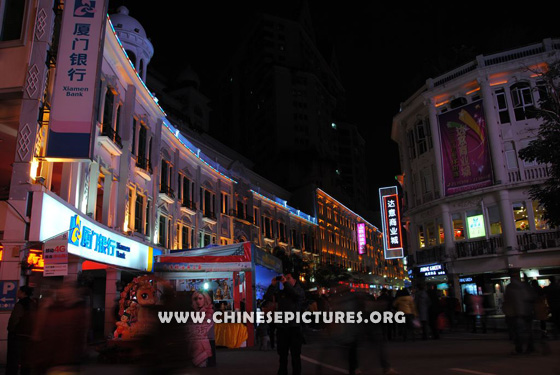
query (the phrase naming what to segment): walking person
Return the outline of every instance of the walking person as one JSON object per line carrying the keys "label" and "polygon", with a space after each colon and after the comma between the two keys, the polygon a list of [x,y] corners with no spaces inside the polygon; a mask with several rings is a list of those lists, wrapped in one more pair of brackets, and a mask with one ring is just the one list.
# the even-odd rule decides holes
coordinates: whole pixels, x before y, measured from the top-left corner
{"label": "walking person", "polygon": [[443,311],[440,300],[438,291],[436,285],[431,285],[427,293],[430,301],[428,311],[428,318],[430,329],[432,335],[432,339],[439,339],[440,337],[438,325],[438,317]]}
{"label": "walking person", "polygon": [[402,326],[403,341],[407,341],[409,334],[413,342],[415,339],[414,327],[413,323],[415,318],[417,317],[418,313],[416,306],[412,297],[407,289],[403,289],[398,291],[393,305],[397,311],[404,313],[405,317],[405,324],[403,328]]}
{"label": "walking person", "polygon": [[511,273],[511,282],[506,288],[504,296],[504,309],[512,319],[515,349],[511,354],[518,355],[524,353],[530,353],[534,351],[534,346],[531,323],[532,325],[532,319],[534,300],[534,294],[530,286],[526,283],[522,282],[518,270]]}
{"label": "walking person", "polygon": [[415,294],[415,302],[417,307],[418,315],[421,324],[422,334],[422,339],[427,341],[428,337],[428,326],[429,314],[430,300],[428,295],[425,289],[425,284],[420,284],[416,293]]}
{"label": "walking person", "polygon": [[[276,339],[277,351],[279,355],[279,366],[278,375],[288,375],[288,355],[291,354],[292,368],[292,375],[301,375],[302,371],[301,362],[301,350],[303,342],[303,336],[301,323],[294,320],[293,321],[276,324]],[[305,293],[303,288],[297,280],[298,275],[293,271],[289,271],[283,275],[273,279],[264,296],[264,300],[277,302],[277,311],[286,312],[301,313],[304,307],[305,297]]]}
{"label": "walking person", "polygon": [[15,305],[9,319],[7,328],[8,332],[6,374],[9,375],[21,373],[23,375],[30,373],[30,345],[33,328],[34,314],[36,311],[36,303],[32,298],[33,288],[27,286],[23,286],[18,289],[17,294],[18,301]]}
{"label": "walking person", "polygon": [[551,320],[553,324],[553,334],[555,339],[558,339],[560,332],[560,286],[558,282],[554,276],[549,278],[550,284],[546,287],[544,289],[551,316]]}

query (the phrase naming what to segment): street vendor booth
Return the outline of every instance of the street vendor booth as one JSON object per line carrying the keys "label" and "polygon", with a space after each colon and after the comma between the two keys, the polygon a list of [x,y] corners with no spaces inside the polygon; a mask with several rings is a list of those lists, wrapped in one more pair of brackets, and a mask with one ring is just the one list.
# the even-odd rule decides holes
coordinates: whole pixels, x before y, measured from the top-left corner
{"label": "street vendor booth", "polygon": [[[169,254],[158,256],[154,264],[154,270],[159,277],[169,280],[177,292],[186,291],[202,291],[207,293],[211,296],[215,310],[229,311],[227,310],[255,312],[257,307],[257,300],[261,299],[274,277],[282,274],[282,261],[271,254],[264,251],[250,242],[244,242],[231,245],[219,246],[198,249],[173,251]],[[215,324],[215,341],[217,346],[226,346],[232,348],[241,347],[245,341],[248,347],[255,344],[254,324],[228,323]]]}

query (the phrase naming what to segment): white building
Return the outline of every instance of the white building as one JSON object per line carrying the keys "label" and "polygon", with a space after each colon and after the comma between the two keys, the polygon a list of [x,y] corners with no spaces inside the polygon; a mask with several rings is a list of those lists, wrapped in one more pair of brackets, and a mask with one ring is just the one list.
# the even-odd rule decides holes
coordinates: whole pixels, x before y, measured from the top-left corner
{"label": "white building", "polygon": [[[518,268],[532,277],[539,277],[545,285],[544,276],[560,273],[560,232],[549,227],[543,219],[541,208],[528,195],[529,188],[547,179],[547,166],[525,162],[518,158],[518,151],[535,138],[539,123],[532,112],[542,94],[538,73],[560,57],[560,41],[547,39],[541,43],[488,56],[478,56],[475,60],[441,76],[431,79],[402,105],[392,124],[392,138],[399,146],[404,191],[403,210],[408,235],[409,265],[415,265],[417,271],[413,276],[429,281],[449,283],[458,295],[460,290],[468,289],[472,291],[493,294],[497,308],[508,270]],[[441,264],[444,272],[421,273],[419,267]]]}

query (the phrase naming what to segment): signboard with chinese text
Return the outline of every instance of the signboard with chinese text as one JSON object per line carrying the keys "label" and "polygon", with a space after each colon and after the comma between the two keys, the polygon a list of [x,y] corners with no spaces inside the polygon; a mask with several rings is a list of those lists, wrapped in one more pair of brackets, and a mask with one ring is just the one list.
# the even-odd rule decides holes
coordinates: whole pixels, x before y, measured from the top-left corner
{"label": "signboard with chinese text", "polygon": [[53,90],[52,109],[50,117],[46,157],[52,160],[63,159],[90,159],[90,152],[91,136],[94,123],[94,106],[97,100],[97,93],[99,85],[98,70],[102,56],[104,35],[107,15],[106,9],[108,1],[104,0],[70,0],[65,2],[60,33],[56,73]]}
{"label": "signboard with chinese text", "polygon": [[423,266],[419,268],[419,275],[424,277],[437,276],[444,276],[446,275],[446,271],[443,265],[441,264],[433,264],[431,265]]}
{"label": "signboard with chinese text", "polygon": [[473,238],[484,237],[486,236],[484,220],[484,216],[481,214],[473,216],[467,217],[467,222],[468,234],[469,238]]}
{"label": "signboard with chinese text", "polygon": [[397,187],[386,187],[379,189],[380,194],[381,212],[383,228],[385,259],[390,259],[403,258],[404,254],[402,236],[402,230],[400,220],[399,201]]}
{"label": "signboard with chinese text", "polygon": [[358,254],[363,255],[366,251],[366,236],[365,223],[358,223],[357,225],[357,229],[358,249]]}
{"label": "signboard with chinese text", "polygon": [[43,247],[44,266],[43,275],[46,276],[66,276],[68,273],[68,233],[63,233],[62,235],[48,241],[46,241]]}
{"label": "signboard with chinese text", "polygon": [[[39,199],[34,197],[34,202],[40,202],[40,215],[37,241],[44,241],[64,233],[68,233],[68,242],[67,249],[68,253],[96,262],[145,271],[151,271],[154,255],[158,250],[103,226],[86,216],[77,213],[73,207],[69,206],[50,195],[42,192]],[[32,227],[33,237],[37,230]]]}
{"label": "signboard with chinese text", "polygon": [[492,185],[492,174],[487,131],[482,102],[480,100],[462,107],[443,113],[439,115],[439,125],[441,145],[444,192],[446,196],[460,193]]}

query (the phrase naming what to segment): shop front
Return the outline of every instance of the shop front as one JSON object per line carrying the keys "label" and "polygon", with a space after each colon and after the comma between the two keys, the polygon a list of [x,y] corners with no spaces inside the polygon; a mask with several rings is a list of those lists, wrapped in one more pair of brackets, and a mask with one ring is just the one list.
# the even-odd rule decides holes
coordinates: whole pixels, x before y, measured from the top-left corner
{"label": "shop front", "polygon": [[[157,257],[154,266],[154,270],[159,277],[169,280],[177,292],[199,292],[209,296],[213,309],[217,311],[257,311],[258,301],[262,299],[273,278],[282,273],[282,264],[279,259],[259,248],[250,242],[244,242],[231,245],[181,251],[173,251],[169,254]],[[255,341],[254,324],[250,323],[244,325],[240,323],[220,323],[214,325],[216,346],[239,347],[244,345],[253,346]]]}
{"label": "shop front", "polygon": [[31,245],[25,257],[26,262],[22,262],[22,271],[26,277],[27,284],[35,288],[35,295],[38,299],[55,293],[65,280],[75,281],[84,289],[86,300],[91,308],[91,325],[90,340],[103,339],[114,330],[116,318],[116,307],[122,287],[135,277],[152,271],[154,255],[160,255],[161,251],[111,229],[91,219],[57,196],[46,192],[34,192],[29,236]]}

